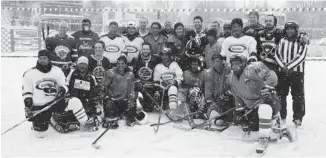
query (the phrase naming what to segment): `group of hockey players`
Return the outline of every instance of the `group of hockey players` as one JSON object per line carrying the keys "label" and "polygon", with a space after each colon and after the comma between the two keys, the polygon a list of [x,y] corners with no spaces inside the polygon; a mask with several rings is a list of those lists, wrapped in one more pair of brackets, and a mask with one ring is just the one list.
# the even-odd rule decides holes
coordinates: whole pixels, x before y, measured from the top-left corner
{"label": "group of hockey players", "polygon": [[[307,35],[299,30],[298,24],[292,21],[286,22],[283,29],[277,28],[277,18],[272,14],[266,16],[265,25],[258,24],[259,14],[254,11],[249,14],[249,25],[244,28],[242,19],[236,18],[221,28],[217,21],[213,22],[209,30],[204,29],[202,17],[198,16],[194,17],[194,30],[185,31],[185,27],[180,21],[173,26],[171,21],[166,21],[164,30],[159,22],[154,22],[147,29],[148,21],[145,17],[139,19],[139,31],[134,21],[129,22],[123,34],[119,34],[119,24],[113,21],[109,25],[109,32],[101,37],[91,30],[91,21],[87,19],[82,21],[82,30],[75,33],[70,36],[66,34],[69,26],[66,22],[61,22],[59,26],[59,33],[53,37],[46,37],[46,49],[39,51],[36,66],[26,71],[23,76],[23,95],[25,106],[26,116],[33,124],[32,128],[38,136],[43,137],[51,124],[58,131],[63,133],[78,130],[85,130],[90,131],[97,130],[100,125],[105,128],[118,128],[117,120],[125,117],[126,125],[145,124],[149,112],[158,111],[165,114],[172,120],[176,118],[178,110],[182,109],[183,114],[187,114],[190,127],[195,125],[194,119],[209,119],[214,112],[224,117],[219,117],[213,122],[217,126],[223,127],[229,124],[240,125],[249,138],[260,141],[262,151],[267,141],[274,140],[285,137],[293,141],[292,135],[286,127],[287,103],[286,99],[290,88],[293,101],[293,122],[300,127],[305,111],[304,80],[304,62],[309,42]],[[34,117],[35,113],[50,105],[50,108]]]}

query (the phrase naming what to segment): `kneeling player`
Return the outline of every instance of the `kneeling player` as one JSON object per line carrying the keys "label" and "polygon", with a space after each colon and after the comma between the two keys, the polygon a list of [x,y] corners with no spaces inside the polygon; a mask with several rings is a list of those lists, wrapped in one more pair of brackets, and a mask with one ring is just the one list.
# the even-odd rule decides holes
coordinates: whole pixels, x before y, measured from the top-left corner
{"label": "kneeling player", "polygon": [[[23,76],[23,80],[22,95],[24,99],[26,117],[31,121],[33,125],[33,129],[37,137],[45,137],[49,126],[49,122],[53,112],[62,112],[66,109],[66,113],[70,113],[69,118],[64,120],[70,122],[69,129],[78,129],[80,124],[84,124],[87,120],[86,114],[84,109],[81,103],[79,105],[77,99],[71,99],[67,105],[64,98],[66,93],[69,91],[65,83],[65,75],[59,67],[52,65],[48,57],[49,51],[45,50],[41,50],[38,54],[38,60],[36,66],[26,71]],[[50,108],[44,111],[33,117],[35,113],[44,108],[49,108],[46,106],[51,106]]]}
{"label": "kneeling player", "polygon": [[[204,80],[205,72],[203,68],[202,66],[201,68],[201,62],[199,59],[195,58],[190,58],[192,59],[188,60],[190,65],[190,70],[185,71],[183,78],[184,78],[184,81],[180,90],[180,92],[181,108],[183,105],[187,113],[193,113],[199,111],[200,107],[205,105],[204,98]],[[207,117],[201,117],[205,115],[194,115],[195,118],[200,118],[207,119]],[[188,120],[190,124],[194,123],[192,119],[192,117],[188,117]]]}
{"label": "kneeling player", "polygon": [[[163,62],[155,66],[154,72],[154,76],[153,78],[154,82],[160,82],[163,87],[166,87],[162,90],[167,90],[168,96],[169,97],[165,96],[167,95],[161,96],[163,93],[162,94],[158,91],[157,90],[154,94],[154,98],[160,101],[160,98],[163,97],[165,103],[168,99],[168,104],[163,104],[163,110],[167,110],[171,108],[174,109],[177,107],[177,100],[178,86],[181,82],[183,79],[183,72],[182,70],[177,63],[177,62],[173,61],[174,57],[173,57],[171,49],[164,47],[161,53],[162,61]],[[170,79],[166,79],[161,76],[167,73],[169,73],[174,75],[174,77]]]}
{"label": "kneeling player", "polygon": [[143,112],[138,114],[136,112],[134,85],[135,78],[133,74],[127,66],[127,58],[123,53],[117,60],[117,67],[106,71],[103,78],[102,83],[104,87],[106,95],[104,99],[104,116],[105,118],[103,122],[103,128],[117,128],[118,126],[117,122],[124,114],[126,117],[126,124],[129,126],[133,126],[137,121],[141,124],[145,123],[146,119],[146,113]]}
{"label": "kneeling player", "polygon": [[[231,90],[235,98],[236,113],[237,117],[237,121],[247,122],[249,128],[247,128],[250,138],[256,140],[258,137],[260,143],[258,149],[257,147],[257,152],[262,152],[267,146],[268,140],[276,139],[276,140],[283,136],[288,138],[292,142],[293,138],[290,132],[285,127],[281,127],[280,122],[280,102],[275,93],[274,88],[277,84],[277,77],[274,71],[269,70],[267,66],[260,62],[254,62],[247,66],[247,58],[241,55],[235,54],[230,57],[231,67],[232,71],[227,81],[231,85]],[[251,111],[247,116],[248,120],[245,121],[240,119],[244,117],[245,110]]]}
{"label": "kneeling player", "polygon": [[[211,116],[215,111],[219,113],[220,114],[228,110],[233,107],[234,107],[233,102],[233,98],[232,94],[229,93],[230,88],[226,83],[227,78],[230,73],[230,69],[225,62],[225,58],[222,55],[218,54],[213,54],[211,58],[213,66],[207,70],[205,74],[205,100],[206,102],[204,112],[206,112],[207,117],[211,117]],[[233,114],[231,111],[220,119],[216,120],[215,123],[218,126],[227,126],[226,122],[233,122]]]}

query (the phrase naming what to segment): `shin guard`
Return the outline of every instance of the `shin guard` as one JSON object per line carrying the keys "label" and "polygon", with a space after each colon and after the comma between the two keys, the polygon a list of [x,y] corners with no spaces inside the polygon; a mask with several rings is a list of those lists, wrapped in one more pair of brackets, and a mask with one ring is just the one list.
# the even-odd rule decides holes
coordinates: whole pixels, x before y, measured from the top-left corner
{"label": "shin guard", "polygon": [[259,117],[259,123],[260,137],[269,137],[271,129],[272,115],[272,109],[270,105],[266,104],[261,104],[259,107],[258,111]]}

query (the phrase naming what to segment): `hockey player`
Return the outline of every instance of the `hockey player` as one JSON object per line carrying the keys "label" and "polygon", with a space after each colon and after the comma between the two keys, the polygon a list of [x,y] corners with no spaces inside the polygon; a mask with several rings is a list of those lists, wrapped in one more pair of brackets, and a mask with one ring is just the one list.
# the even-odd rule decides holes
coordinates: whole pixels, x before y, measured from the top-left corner
{"label": "hockey player", "polygon": [[116,66],[117,60],[121,53],[121,51],[123,51],[125,47],[125,43],[123,39],[118,33],[118,23],[114,21],[109,23],[109,33],[100,37],[100,41],[101,39],[105,44],[105,51],[103,55],[109,59],[113,67]]}
{"label": "hockey player", "polygon": [[90,31],[91,25],[91,21],[88,19],[83,19],[82,22],[82,30],[76,32],[72,34],[76,41],[76,45],[78,56],[78,57],[83,56],[89,57],[89,56],[94,54],[94,49],[95,42],[99,40],[99,36],[94,32],[91,29]]}
{"label": "hockey player", "polygon": [[161,51],[162,51],[163,47],[166,43],[167,42],[167,38],[164,36],[160,34],[160,32],[162,28],[161,24],[157,22],[153,22],[151,25],[151,34],[145,37],[144,40],[145,42],[150,44],[153,52],[152,56],[153,55],[158,56]]}
{"label": "hockey player", "polygon": [[126,116],[126,123],[129,127],[135,125],[136,121],[141,124],[145,122],[145,113],[140,113],[139,116],[136,112],[134,84],[135,79],[133,74],[127,66],[127,59],[125,54],[122,54],[117,60],[117,67],[106,71],[103,79],[102,84],[104,87],[106,95],[104,99],[104,119],[102,124],[104,128],[117,128],[118,126],[117,122],[122,115]]}
{"label": "hockey player", "polygon": [[245,34],[249,34],[247,33],[252,34],[248,32],[257,32],[264,29],[264,25],[260,24],[259,21],[259,13],[256,11],[251,11],[249,14],[249,26],[247,26],[243,28],[243,33]]}
{"label": "hockey player", "polygon": [[109,60],[109,59],[104,56],[103,55],[105,47],[105,43],[102,41],[98,41],[96,42],[94,47],[95,53],[89,57],[88,58],[89,63],[88,67],[88,71],[95,77],[98,83],[101,83],[101,81],[104,75],[105,71],[111,68],[111,64]]}
{"label": "hockey player", "polygon": [[[177,99],[178,87],[181,83],[182,80],[183,82],[183,72],[182,70],[177,63],[178,62],[173,61],[174,56],[173,58],[172,52],[170,48],[164,47],[164,48],[161,54],[162,61],[163,62],[155,66],[154,72],[154,76],[153,78],[154,82],[160,82],[160,83],[165,85],[169,85],[168,89],[167,90],[168,95],[168,99],[166,98],[167,96],[161,96],[161,94],[157,90],[154,94],[154,98],[158,100],[162,97],[164,97],[164,102],[168,102],[168,104],[164,104],[163,109],[163,110],[167,110],[171,108],[174,109],[177,107]],[[164,83],[166,82],[162,80],[161,76],[166,73],[173,73],[175,76],[175,78],[171,80],[167,81],[169,83]]]}
{"label": "hockey player", "polygon": [[[267,66],[260,62],[253,62],[247,66],[247,57],[240,54],[235,54],[230,57],[231,68],[232,70],[226,82],[231,86],[231,91],[235,98],[236,114],[236,122],[240,121],[247,122],[249,128],[243,128],[249,135],[249,139],[256,140],[259,138],[259,145],[256,152],[260,153],[263,152],[267,146],[268,140],[277,140],[282,136],[286,137],[291,141],[293,141],[293,137],[286,127],[280,125],[280,103],[273,89],[277,84],[277,77],[274,71],[271,71]],[[249,111],[247,115],[248,120],[242,119],[246,110]]]}
{"label": "hockey player", "polygon": [[127,54],[128,63],[130,63],[133,58],[137,59],[139,55],[139,50],[141,49],[142,45],[144,42],[143,38],[141,37],[137,31],[135,22],[133,21],[129,21],[127,25],[127,33],[123,36],[122,36],[125,43],[125,47],[124,50]]}
{"label": "hockey player", "polygon": [[166,22],[165,20],[164,28],[161,32],[161,34],[167,38],[169,38],[173,33],[173,26],[172,28],[173,25],[171,21],[167,20]]}
{"label": "hockey player", "polygon": [[[142,85],[153,82],[153,72],[155,67],[160,61],[160,60],[157,56],[153,56],[152,54],[151,47],[149,43],[144,43],[143,42],[140,56],[133,64],[133,68],[134,66],[133,72],[135,76],[136,80],[140,80],[141,83],[142,81]],[[143,102],[141,102],[143,109],[147,112],[152,112],[153,110],[153,105],[152,101],[147,95],[143,95]],[[146,87],[145,89],[149,94],[153,96],[154,94],[155,88],[153,87]]]}
{"label": "hockey player", "polygon": [[193,20],[194,22],[194,30],[191,30],[186,33],[186,38],[189,40],[193,40],[199,45],[200,51],[202,54],[204,51],[205,47],[208,43],[206,37],[206,33],[204,28],[203,27],[203,18],[200,16],[195,16]]}
{"label": "hockey player", "polygon": [[87,58],[83,56],[82,56],[78,58],[76,70],[72,71],[68,76],[67,79],[68,86],[71,98],[72,97],[74,97],[79,99],[83,105],[84,108],[89,119],[88,122],[89,125],[93,125],[94,129],[99,125],[100,119],[101,110],[100,103],[98,98],[99,90],[98,84],[95,77],[88,70],[88,66],[89,62]]}
{"label": "hockey player", "polygon": [[[46,137],[52,112],[63,114],[60,120],[56,115],[52,118],[57,120],[61,126],[55,126],[56,129],[65,128],[60,131],[66,131],[75,130],[79,129],[79,125],[84,126],[86,125],[87,119],[85,111],[79,99],[75,98],[69,99],[68,103],[66,103],[65,96],[68,91],[68,88],[66,84],[65,79],[66,78],[60,68],[52,65],[49,59],[50,52],[47,50],[41,50],[38,54],[38,58],[36,66],[28,70],[24,73],[23,78],[22,95],[24,100],[26,117],[32,122],[32,127],[35,132],[35,136],[41,138]],[[33,117],[35,113],[44,108],[49,108],[46,106],[51,106],[49,109]],[[59,101],[53,105],[50,104],[56,101]]]}
{"label": "hockey player", "polygon": [[[181,89],[179,91],[181,104],[179,105],[182,107],[189,113],[197,112],[205,104],[204,99],[204,81],[205,71],[203,67],[201,67],[201,61],[196,58],[191,58],[191,60],[189,60],[189,62],[191,69],[184,72],[183,76],[184,80],[181,85]],[[189,117],[188,120],[191,126],[194,124],[194,123],[191,117]],[[195,115],[195,118],[199,118],[208,119],[204,117],[203,116],[203,115]]]}
{"label": "hockey player", "polygon": [[305,63],[304,61],[307,54],[307,44],[300,42],[299,27],[297,23],[291,21],[286,23],[284,27],[285,31],[285,37],[281,39],[277,50],[275,54],[275,58],[281,70],[278,75],[279,77],[279,83],[277,87],[277,91],[280,98],[282,107],[281,112],[282,121],[285,122],[287,114],[287,103],[286,99],[289,92],[289,88],[291,87],[291,94],[293,101],[293,121],[296,126],[301,126],[302,120],[305,114],[305,104],[304,83]]}
{"label": "hockey player", "polygon": [[236,18],[232,20],[231,24],[232,32],[232,36],[226,38],[222,45],[222,49],[221,54],[222,56],[226,57],[226,62],[229,63],[230,57],[234,54],[242,54],[247,58],[249,62],[256,61],[257,61],[256,41],[253,37],[247,36],[242,33],[243,23],[241,19],[237,18]]}
{"label": "hockey player", "polygon": [[66,33],[68,29],[68,25],[65,21],[61,21],[59,25],[59,34],[55,35],[54,37],[50,37],[46,39],[46,49],[50,51],[49,58],[51,62],[54,65],[60,67],[63,71],[66,76],[69,74],[71,65],[74,65],[77,60],[78,56],[76,48],[76,41],[74,37],[70,36],[69,37]]}
{"label": "hockey player", "polygon": [[[206,113],[207,117],[210,117],[211,113],[215,111],[221,114],[222,113],[228,110],[233,107],[234,107],[233,102],[233,97],[231,93],[230,95],[230,87],[228,86],[226,81],[228,76],[230,73],[230,69],[225,62],[225,58],[220,55],[221,54],[216,53],[211,57],[212,63],[213,65],[206,71],[205,76],[205,100],[206,104],[204,107],[203,111]],[[228,122],[233,122],[233,112],[232,114],[231,112],[226,115],[217,121],[216,122],[218,126],[225,126],[227,121]]]}
{"label": "hockey player", "polygon": [[220,54],[221,50],[221,43],[218,43],[217,40],[217,33],[214,29],[210,29],[207,33],[207,39],[209,43],[209,44],[206,45],[204,54],[205,54],[206,69],[207,67],[208,69],[213,66],[213,64],[211,58],[213,54]]}
{"label": "hockey player", "polygon": [[147,35],[151,34],[148,28],[147,27],[148,23],[148,19],[145,17],[141,17],[139,20],[139,35],[144,39]]}

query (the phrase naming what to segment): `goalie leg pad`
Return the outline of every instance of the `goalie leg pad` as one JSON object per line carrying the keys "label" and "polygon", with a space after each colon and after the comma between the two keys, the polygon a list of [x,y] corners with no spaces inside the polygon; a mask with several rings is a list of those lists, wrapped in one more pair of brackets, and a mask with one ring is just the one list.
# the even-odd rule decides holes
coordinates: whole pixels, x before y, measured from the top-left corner
{"label": "goalie leg pad", "polygon": [[67,111],[71,110],[77,119],[80,123],[82,125],[84,125],[86,122],[88,118],[84,108],[81,101],[78,98],[74,97],[70,99],[67,107],[66,110]]}
{"label": "goalie leg pad", "polygon": [[260,137],[269,137],[271,129],[272,113],[273,112],[271,106],[267,104],[261,104],[259,107],[258,111],[259,117],[259,123]]}
{"label": "goalie leg pad", "polygon": [[178,90],[176,86],[171,86],[168,91],[169,101],[169,105],[170,109],[176,109],[177,107],[177,96]]}

